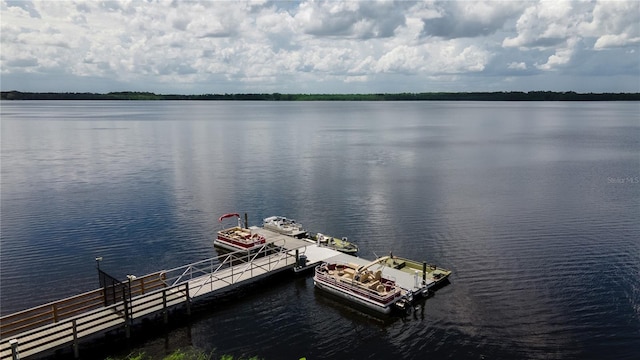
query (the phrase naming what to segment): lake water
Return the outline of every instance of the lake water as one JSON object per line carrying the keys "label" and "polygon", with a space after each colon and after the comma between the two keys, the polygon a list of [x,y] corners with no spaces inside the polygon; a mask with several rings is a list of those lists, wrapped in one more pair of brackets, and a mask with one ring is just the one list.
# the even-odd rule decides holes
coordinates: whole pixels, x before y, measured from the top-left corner
{"label": "lake water", "polygon": [[263,217],[280,214],[298,220],[310,231],[348,237],[360,246],[360,256],[371,259],[388,253],[431,262],[453,270],[450,284],[438,290],[420,311],[406,318],[379,319],[314,290],[312,276],[285,276],[264,286],[241,292],[234,301],[210,304],[191,325],[172,330],[163,341],[151,339],[142,348],[148,351],[187,344],[215,353],[276,359],[441,359],[568,359],[635,358],[640,347],[640,102],[303,102],[126,102],[18,101],[1,103],[1,175],[0,310],[3,315],[98,287],[94,257],[103,256],[102,268],[121,278],[167,269],[217,255],[212,243],[221,213],[248,212],[250,225],[258,225]]}

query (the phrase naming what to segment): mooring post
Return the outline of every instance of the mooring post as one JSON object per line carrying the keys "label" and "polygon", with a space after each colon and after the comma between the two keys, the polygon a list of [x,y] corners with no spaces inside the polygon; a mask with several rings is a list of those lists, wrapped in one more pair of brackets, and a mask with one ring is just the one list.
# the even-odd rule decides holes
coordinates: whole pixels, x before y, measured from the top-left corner
{"label": "mooring post", "polygon": [[128,299],[130,303],[132,299],[132,281],[136,279],[137,277],[134,275],[127,275],[128,283]]}
{"label": "mooring post", "polygon": [[131,335],[130,324],[129,307],[129,303],[126,296],[125,292],[125,288],[123,287],[123,292],[122,296],[124,308],[125,318],[125,335],[127,339],[129,339]]}
{"label": "mooring post", "polygon": [[58,322],[58,312],[57,305],[54,303],[52,306],[53,314],[53,318],[54,322]]}
{"label": "mooring post", "polygon": [[423,276],[423,284],[426,285],[426,273],[427,263],[425,262],[423,262],[423,270],[422,268]]}
{"label": "mooring post", "polygon": [[[101,280],[100,282],[101,277],[100,270],[100,262],[104,259],[101,257],[96,257],[95,259],[96,263],[96,267],[98,272],[99,282],[99,286],[101,287],[103,286]],[[106,303],[106,300],[105,301]]]}
{"label": "mooring post", "polygon": [[168,324],[168,320],[167,303],[166,294],[166,290],[163,290],[162,294],[163,296],[163,316],[164,324]]}
{"label": "mooring post", "polygon": [[190,297],[189,288],[189,284],[190,283],[186,282],[186,303],[187,315],[190,316],[191,314]]}
{"label": "mooring post", "polygon": [[74,358],[77,359],[79,358],[79,348],[77,332],[77,320],[73,318],[72,322],[73,332],[73,346]]}
{"label": "mooring post", "polygon": [[15,360],[19,360],[20,356],[19,358],[18,344],[19,344],[17,339],[11,339],[9,342],[11,347],[12,355],[12,359]]}
{"label": "mooring post", "polygon": [[244,215],[245,229],[248,229],[248,215],[245,211]]}

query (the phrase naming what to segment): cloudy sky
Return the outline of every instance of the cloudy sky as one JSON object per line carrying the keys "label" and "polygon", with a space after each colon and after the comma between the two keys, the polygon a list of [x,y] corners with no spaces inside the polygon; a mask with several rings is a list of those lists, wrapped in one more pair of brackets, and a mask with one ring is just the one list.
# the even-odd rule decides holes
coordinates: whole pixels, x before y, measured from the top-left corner
{"label": "cloudy sky", "polygon": [[42,1],[2,0],[1,5],[1,90],[82,92],[137,91],[186,94],[264,92],[299,93],[359,93],[457,91],[515,91],[640,92],[640,1],[335,1],[172,1],[168,0],[90,1]]}

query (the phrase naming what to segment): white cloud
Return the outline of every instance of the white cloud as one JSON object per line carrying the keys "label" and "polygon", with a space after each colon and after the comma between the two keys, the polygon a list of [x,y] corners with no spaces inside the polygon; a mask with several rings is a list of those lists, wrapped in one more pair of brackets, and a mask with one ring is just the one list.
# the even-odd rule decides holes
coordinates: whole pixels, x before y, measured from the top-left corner
{"label": "white cloud", "polygon": [[580,29],[585,35],[597,38],[593,48],[597,50],[614,47],[622,47],[640,43],[640,2],[636,1],[599,1],[593,9],[591,21],[585,22],[581,24]]}
{"label": "white cloud", "polygon": [[[36,91],[58,87],[60,91],[88,91],[110,87],[167,93],[178,92],[196,93],[262,91],[295,92],[301,91],[358,92],[368,89],[379,91],[437,91],[442,87],[467,91],[502,85],[508,75],[510,86],[528,87],[533,77],[550,70],[571,72],[586,77],[598,77],[604,67],[597,64],[616,62],[619,74],[628,74],[629,81],[618,82],[622,91],[637,88],[639,68],[637,52],[640,41],[640,1],[575,2],[533,1],[299,1],[138,1],[1,1],[0,8],[2,12],[0,66],[3,90]],[[539,77],[552,82],[555,77]],[[592,87],[578,90],[599,91]],[[38,81],[21,81],[27,77]],[[58,81],[64,75],[69,81]],[[599,81],[584,81],[586,85]]]}
{"label": "white cloud", "polygon": [[515,15],[521,12],[526,2],[500,1],[436,1],[434,5],[435,12],[428,12],[423,19],[424,24],[423,35],[447,38],[481,37],[492,34],[502,29],[507,21]]}
{"label": "white cloud", "polygon": [[508,65],[508,69],[519,70],[526,70],[527,68],[526,63],[522,62],[513,62],[509,64]]}
{"label": "white cloud", "polygon": [[567,40],[566,47],[558,48],[554,54],[548,57],[547,62],[543,64],[539,65],[535,64],[537,68],[543,70],[552,70],[558,67],[568,64],[571,60],[575,52],[575,48],[578,41],[574,38],[572,38]]}
{"label": "white cloud", "polygon": [[516,36],[505,38],[501,44],[505,47],[538,48],[546,48],[553,47],[564,42],[568,38],[577,36],[579,32],[577,28],[584,16],[587,16],[587,12],[581,10],[580,4],[576,2],[566,1],[543,1],[541,2],[531,3],[517,20],[516,27],[517,32]]}
{"label": "white cloud", "polygon": [[302,28],[305,33],[317,36],[329,36],[364,39],[373,38],[383,38],[393,36],[396,29],[404,24],[405,18],[405,13],[399,10],[411,4],[402,2],[382,1],[333,1],[321,2],[307,1],[301,3],[298,12],[295,17],[298,26]]}
{"label": "white cloud", "polygon": [[424,55],[420,53],[419,48],[403,45],[394,48],[380,57],[375,66],[375,70],[379,72],[402,72],[415,73],[425,62]]}
{"label": "white cloud", "polygon": [[615,47],[622,47],[631,44],[636,44],[640,42],[640,37],[631,38],[631,40],[627,34],[612,35],[614,34],[609,34],[600,36],[597,40],[594,45],[594,49],[598,50]]}

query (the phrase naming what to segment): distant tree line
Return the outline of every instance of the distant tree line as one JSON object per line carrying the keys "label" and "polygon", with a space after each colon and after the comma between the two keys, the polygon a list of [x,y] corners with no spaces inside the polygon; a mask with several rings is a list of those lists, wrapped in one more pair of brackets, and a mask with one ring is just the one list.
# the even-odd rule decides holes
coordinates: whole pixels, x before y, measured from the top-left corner
{"label": "distant tree line", "polygon": [[640,100],[640,93],[587,93],[542,91],[520,92],[439,92],[417,93],[389,93],[367,94],[283,94],[279,93],[243,94],[209,94],[193,95],[157,94],[149,92],[110,92],[105,94],[95,93],[46,93],[34,92],[2,91],[0,99],[7,100],[191,100],[270,101],[635,101]]}

